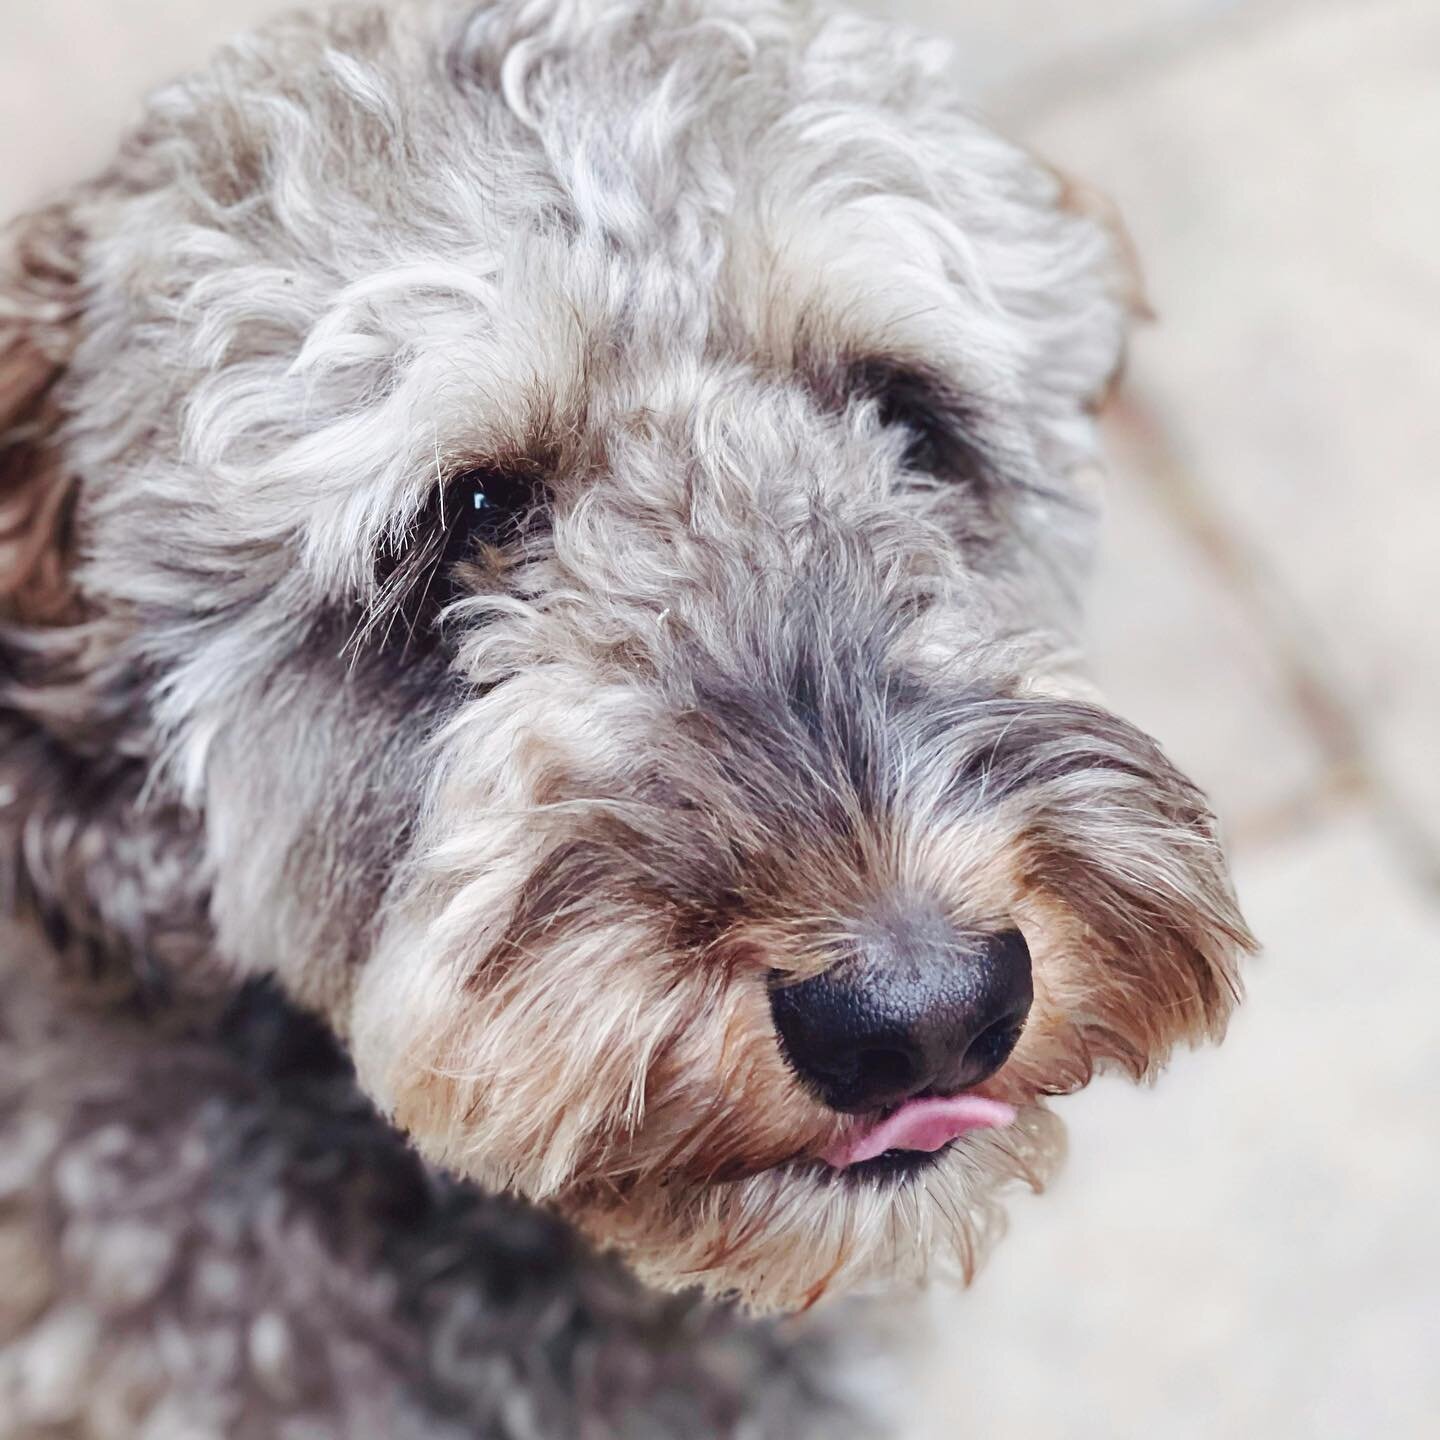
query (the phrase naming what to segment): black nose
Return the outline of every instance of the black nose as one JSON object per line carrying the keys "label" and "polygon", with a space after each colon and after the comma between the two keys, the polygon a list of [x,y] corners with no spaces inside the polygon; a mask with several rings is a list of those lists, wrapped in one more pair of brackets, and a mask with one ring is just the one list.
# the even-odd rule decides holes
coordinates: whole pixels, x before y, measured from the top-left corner
{"label": "black nose", "polygon": [[772,1015],[785,1053],[794,1069],[832,1109],[850,1112],[888,1107],[918,1094],[953,1094],[975,1085],[999,1069],[1017,1041],[1033,1000],[1030,954],[1023,936],[1016,930],[980,935],[959,935],[936,915],[888,927],[821,975],[792,984],[777,979],[770,992]]}

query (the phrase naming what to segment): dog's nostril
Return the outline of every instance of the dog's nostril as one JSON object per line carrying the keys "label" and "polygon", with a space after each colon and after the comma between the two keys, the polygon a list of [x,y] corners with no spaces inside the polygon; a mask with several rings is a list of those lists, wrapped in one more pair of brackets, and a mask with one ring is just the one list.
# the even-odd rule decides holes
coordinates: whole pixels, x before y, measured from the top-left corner
{"label": "dog's nostril", "polygon": [[923,915],[920,920],[887,925],[847,958],[819,976],[796,983],[776,981],[770,992],[772,1015],[782,1050],[798,1075],[833,1109],[853,1112],[887,1107],[919,1094],[952,1094],[977,1084],[1004,1065],[1016,1043],[1031,1005],[1032,989],[1029,951],[1018,930],[986,935],[959,935],[938,915]]}
{"label": "dog's nostril", "polygon": [[969,1043],[964,1052],[966,1062],[988,1074],[999,1068],[1013,1051],[1023,1029],[1025,1017],[1008,1016],[987,1027]]}

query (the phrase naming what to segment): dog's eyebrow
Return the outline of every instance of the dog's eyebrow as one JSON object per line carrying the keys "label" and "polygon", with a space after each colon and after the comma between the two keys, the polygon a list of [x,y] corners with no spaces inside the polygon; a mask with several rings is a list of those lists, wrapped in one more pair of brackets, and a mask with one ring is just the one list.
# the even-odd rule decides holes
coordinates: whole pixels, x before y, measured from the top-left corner
{"label": "dog's eyebrow", "polygon": [[920,362],[874,355],[848,358],[826,374],[816,388],[826,404],[838,410],[858,399],[874,401],[883,425],[903,429],[910,437],[906,452],[906,465],[937,478],[988,490],[995,480],[995,465],[979,437],[981,431],[979,407],[948,378]]}

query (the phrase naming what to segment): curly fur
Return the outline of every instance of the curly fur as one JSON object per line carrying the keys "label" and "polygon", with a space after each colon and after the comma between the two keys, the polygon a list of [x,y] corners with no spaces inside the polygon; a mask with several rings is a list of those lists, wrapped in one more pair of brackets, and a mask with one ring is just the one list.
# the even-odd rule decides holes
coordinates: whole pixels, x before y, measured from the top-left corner
{"label": "curly fur", "polygon": [[[963,111],[933,44],[868,22],[782,0],[416,0],[288,19],[232,46],[204,74],[160,92],[108,171],[16,230],[0,294],[0,895],[41,924],[61,972],[117,984],[161,1016],[266,977],[325,1021],[353,1058],[359,1085],[435,1165],[563,1214],[654,1284],[794,1310],[829,1292],[974,1269],[1007,1181],[1041,1184],[1060,1147],[1048,1102],[1108,1064],[1149,1076],[1177,1043],[1221,1034],[1247,937],[1203,799],[1145,736],[1095,703],[1074,676],[1075,594],[1092,525],[1081,473],[1094,459],[1093,414],[1121,357],[1129,282],[1110,238],[1056,176]],[[967,1141],[907,1184],[836,1180],[816,1158],[857,1122],[823,1107],[787,1066],[771,1029],[767,985],[836,964],[879,906],[923,904],[961,930],[1020,927],[1032,953],[1036,1002],[1018,1048],[986,1092],[1020,1107],[1016,1126]],[[215,1114],[199,1102],[159,1125],[174,1225],[192,1226]],[[392,1293],[328,1251],[296,1283],[354,1285],[355,1324],[315,1343],[374,1350],[408,1281],[392,1267]],[[39,1174],[107,1142],[78,1102],[58,1119]],[[128,1029],[108,1100],[120,1127],[147,1048]],[[156,1053],[183,1074],[225,1041],[204,1029]],[[478,1223],[543,1229],[550,1223],[469,1198]],[[247,1289],[231,1307],[230,1350],[259,1299]],[[45,1113],[39,1081],[15,1102],[21,1119]],[[36,1323],[87,1325],[88,1300]],[[83,1047],[96,1017],[52,1044]],[[386,1244],[373,1211],[358,1243]]]}
{"label": "curly fur", "polygon": [[832,1436],[858,1433],[860,1423],[837,1389],[835,1335],[816,1326],[745,1324],[727,1310],[643,1292],[613,1263],[593,1259],[559,1221],[435,1176],[371,1110],[324,1030],[257,985],[225,1005],[155,1020],[85,1005],[26,976],[35,946],[8,930],[0,980],[0,1436],[251,1440],[343,1436],[363,1440],[573,1437],[692,1440],[695,1436]]}

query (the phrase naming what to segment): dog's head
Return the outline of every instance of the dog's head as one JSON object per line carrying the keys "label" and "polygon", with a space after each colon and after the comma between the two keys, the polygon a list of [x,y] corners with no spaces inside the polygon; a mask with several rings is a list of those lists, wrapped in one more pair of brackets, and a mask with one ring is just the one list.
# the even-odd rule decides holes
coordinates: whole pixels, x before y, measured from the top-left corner
{"label": "dog's head", "polygon": [[957,111],[931,49],[888,31],[790,6],[669,4],[416,6],[287,23],[156,99],[145,124],[102,180],[18,231],[0,313],[0,614],[3,850],[11,880],[65,946],[166,956],[171,971],[271,972],[347,1039],[364,1085],[435,1162],[558,1207],[656,1281],[794,1307],[833,1287],[971,1265],[1001,1181],[1042,1179],[1057,1133],[1045,1102],[1109,1065],[1147,1076],[1177,1042],[1219,1034],[1234,994],[1233,959],[1247,943],[1204,801],[1144,735],[1079,694],[1066,675],[1070,594],[1089,523],[1077,472],[1091,459],[1091,411],[1120,354],[1123,286],[1103,231],[1066,207],[1055,177]]}

